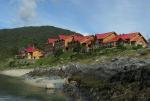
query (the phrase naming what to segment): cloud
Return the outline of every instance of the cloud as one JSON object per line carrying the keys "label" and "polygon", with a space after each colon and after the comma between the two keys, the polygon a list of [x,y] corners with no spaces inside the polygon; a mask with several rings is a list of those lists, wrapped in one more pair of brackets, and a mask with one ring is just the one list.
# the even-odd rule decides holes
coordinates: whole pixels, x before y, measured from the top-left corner
{"label": "cloud", "polygon": [[36,17],[36,15],[37,11],[36,13],[37,4],[38,0],[21,0],[19,8],[19,11],[18,16],[20,20],[24,22],[28,22],[32,20]]}

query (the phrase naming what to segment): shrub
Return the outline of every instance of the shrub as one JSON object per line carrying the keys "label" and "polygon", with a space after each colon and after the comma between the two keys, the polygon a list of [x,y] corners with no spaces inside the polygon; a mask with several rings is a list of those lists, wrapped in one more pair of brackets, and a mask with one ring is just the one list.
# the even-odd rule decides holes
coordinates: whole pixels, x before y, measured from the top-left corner
{"label": "shrub", "polygon": [[14,67],[15,65],[15,61],[10,61],[9,63],[9,67]]}
{"label": "shrub", "polygon": [[55,57],[58,57],[63,54],[63,50],[61,49],[59,49],[55,51],[54,54]]}
{"label": "shrub", "polygon": [[75,48],[74,47],[73,52],[75,52],[79,54],[81,50],[81,45],[79,44],[77,44]]}
{"label": "shrub", "polygon": [[35,65],[37,66],[42,65],[52,65],[57,63],[58,62],[58,58],[54,57],[45,57],[40,59],[35,61]]}
{"label": "shrub", "polygon": [[8,66],[11,67],[17,67],[24,66],[28,66],[32,63],[30,61],[22,59],[23,60],[15,59],[10,59],[8,62]]}
{"label": "shrub", "polygon": [[138,46],[133,46],[132,49],[136,50],[141,49],[144,47],[141,45],[136,45]]}
{"label": "shrub", "polygon": [[117,49],[125,50],[127,48],[123,45],[119,45],[118,44]]}

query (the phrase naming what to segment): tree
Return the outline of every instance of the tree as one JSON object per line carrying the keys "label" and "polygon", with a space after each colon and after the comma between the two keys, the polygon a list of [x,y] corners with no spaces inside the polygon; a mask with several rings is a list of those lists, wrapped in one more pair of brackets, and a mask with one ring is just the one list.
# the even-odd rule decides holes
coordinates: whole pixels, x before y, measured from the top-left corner
{"label": "tree", "polygon": [[132,49],[137,50],[143,48],[143,46],[141,45],[136,45],[138,46],[133,46]]}
{"label": "tree", "polygon": [[117,49],[126,50],[126,47],[123,45],[119,45],[118,44]]}

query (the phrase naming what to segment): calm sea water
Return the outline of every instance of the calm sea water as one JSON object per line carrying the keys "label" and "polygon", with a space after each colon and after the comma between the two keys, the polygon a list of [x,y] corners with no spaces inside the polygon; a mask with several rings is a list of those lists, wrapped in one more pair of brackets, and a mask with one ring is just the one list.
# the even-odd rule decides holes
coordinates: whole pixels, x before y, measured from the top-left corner
{"label": "calm sea water", "polygon": [[50,90],[46,90],[42,88],[40,88],[33,86],[25,84],[20,78],[16,78],[0,75],[0,101],[69,101],[69,98],[64,95],[61,91],[57,90],[58,91]]}

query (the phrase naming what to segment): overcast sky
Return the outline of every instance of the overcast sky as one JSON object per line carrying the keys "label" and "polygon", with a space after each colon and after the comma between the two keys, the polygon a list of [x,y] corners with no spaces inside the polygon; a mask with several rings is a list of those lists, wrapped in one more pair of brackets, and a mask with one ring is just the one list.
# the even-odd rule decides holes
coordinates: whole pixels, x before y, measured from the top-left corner
{"label": "overcast sky", "polygon": [[102,33],[106,32],[115,31],[118,33],[139,32],[143,33],[146,37],[150,36],[150,0],[0,0],[0,29],[5,28],[12,28],[26,26],[35,26],[50,25],[68,29],[82,33],[87,34]]}

